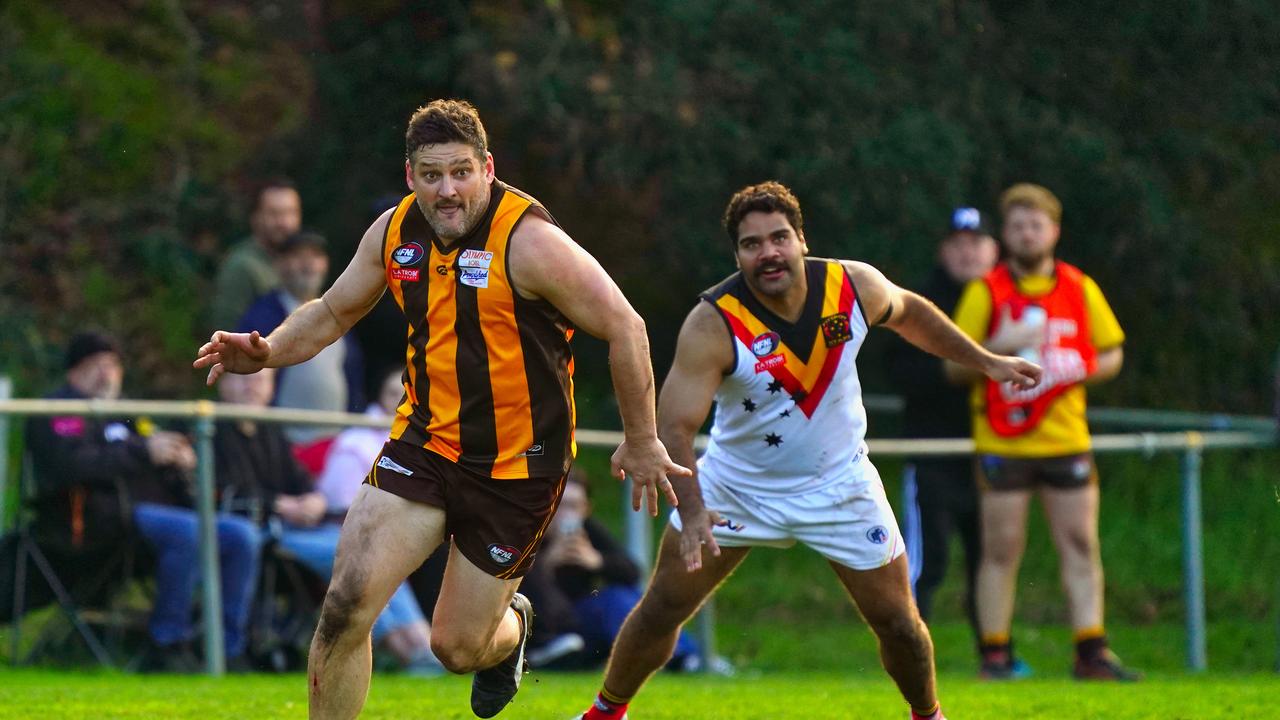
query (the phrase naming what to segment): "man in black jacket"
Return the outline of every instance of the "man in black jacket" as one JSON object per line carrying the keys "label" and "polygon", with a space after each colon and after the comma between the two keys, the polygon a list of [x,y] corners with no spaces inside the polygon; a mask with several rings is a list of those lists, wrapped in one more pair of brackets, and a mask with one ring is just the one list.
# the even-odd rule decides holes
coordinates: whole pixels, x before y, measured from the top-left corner
{"label": "man in black jacket", "polygon": [[[198,517],[190,508],[190,478],[197,459],[185,435],[155,429],[150,423],[73,416],[34,417],[28,422],[27,440],[36,475],[36,534],[41,544],[55,554],[70,557],[117,547],[134,532],[145,540],[156,558],[156,598],[148,630],[154,646],[150,661],[150,669],[177,671],[197,669],[186,646],[192,638],[192,603],[199,572]],[[221,565],[226,654],[231,668],[241,664],[249,606],[257,573],[259,542],[255,526],[241,518],[219,514],[217,532]],[[66,353],[66,384],[48,396],[52,399],[117,399],[124,374],[119,347],[111,337],[86,331],[73,337]]]}
{"label": "man in black jacket", "polygon": [[[904,479],[903,535],[907,545],[911,580],[921,616],[928,622],[931,613],[933,595],[945,576],[951,534],[954,530],[961,540],[966,560],[966,612],[975,630],[974,583],[981,547],[977,498],[970,457],[909,457]],[[903,417],[903,436],[910,438],[968,438],[970,434],[970,414],[967,388],[950,385],[944,376],[942,361],[898,339],[888,355],[890,379],[906,401]],[[950,316],[966,284],[986,274],[998,260],[999,249],[976,208],[963,207],[953,210],[947,234],[938,247],[938,263],[926,283],[916,290]]]}

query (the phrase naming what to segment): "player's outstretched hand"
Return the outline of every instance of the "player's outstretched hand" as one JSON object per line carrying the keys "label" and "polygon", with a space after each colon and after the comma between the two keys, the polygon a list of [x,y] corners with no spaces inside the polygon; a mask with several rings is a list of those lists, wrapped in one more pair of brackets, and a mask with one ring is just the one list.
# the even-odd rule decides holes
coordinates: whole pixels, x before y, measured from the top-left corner
{"label": "player's outstretched hand", "polygon": [[611,457],[611,474],[621,482],[629,475],[632,480],[632,508],[639,512],[642,494],[647,496],[649,514],[656,517],[658,513],[658,490],[662,491],[672,506],[678,506],[678,499],[668,479],[668,475],[691,476],[693,471],[672,461],[664,445],[655,437],[650,440],[634,444],[624,440]]}
{"label": "player's outstretched hand", "polygon": [[987,376],[992,380],[998,383],[1011,382],[1016,386],[1024,389],[1034,387],[1040,383],[1043,372],[1041,367],[1022,358],[1014,356],[996,356],[986,371]]}
{"label": "player's outstretched hand", "polygon": [[714,527],[729,525],[716,511],[704,509],[690,517],[681,517],[682,525],[680,541],[680,550],[688,572],[694,572],[702,568],[702,556],[704,548],[716,556],[720,556],[720,550],[712,532]]}
{"label": "player's outstretched hand", "polygon": [[270,355],[270,344],[256,331],[249,333],[234,333],[219,331],[212,334],[211,340],[199,348],[193,367],[202,369],[209,368],[206,384],[212,386],[223,373],[228,372],[239,374],[253,374],[264,367]]}

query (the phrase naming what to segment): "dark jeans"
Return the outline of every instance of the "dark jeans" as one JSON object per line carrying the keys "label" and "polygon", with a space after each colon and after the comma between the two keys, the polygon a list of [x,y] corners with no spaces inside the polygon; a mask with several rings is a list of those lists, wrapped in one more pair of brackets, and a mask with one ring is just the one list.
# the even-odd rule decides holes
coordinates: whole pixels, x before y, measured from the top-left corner
{"label": "dark jeans", "polygon": [[[149,625],[149,632],[154,642],[162,646],[192,639],[192,598],[200,576],[198,517],[194,510],[139,502],[134,509],[134,519],[137,530],[156,554],[156,598]],[[225,651],[227,657],[237,657],[245,651],[248,619],[259,566],[261,545],[259,528],[247,518],[226,514],[217,514],[217,536],[221,578]]]}

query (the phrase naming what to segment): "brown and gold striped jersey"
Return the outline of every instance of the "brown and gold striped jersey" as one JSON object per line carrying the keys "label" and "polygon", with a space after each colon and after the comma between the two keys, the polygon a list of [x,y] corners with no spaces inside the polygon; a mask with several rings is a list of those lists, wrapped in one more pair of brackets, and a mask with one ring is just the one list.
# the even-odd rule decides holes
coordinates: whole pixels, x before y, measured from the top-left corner
{"label": "brown and gold striped jersey", "polygon": [[570,322],[548,302],[520,297],[510,278],[509,245],[516,226],[531,212],[553,223],[550,213],[528,195],[495,179],[487,212],[471,232],[446,247],[433,231],[411,193],[400,202],[388,224],[382,254],[388,288],[408,319],[408,342],[403,380],[406,392],[392,425],[391,438],[419,445],[473,471],[498,479],[520,479],[565,474],[576,451],[574,439],[573,359],[569,343],[573,333]]}

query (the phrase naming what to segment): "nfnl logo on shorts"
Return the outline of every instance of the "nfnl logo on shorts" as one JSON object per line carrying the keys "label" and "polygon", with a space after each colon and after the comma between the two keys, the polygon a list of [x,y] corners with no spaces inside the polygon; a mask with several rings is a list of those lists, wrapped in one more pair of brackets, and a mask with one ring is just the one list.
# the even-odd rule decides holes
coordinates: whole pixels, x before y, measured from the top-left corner
{"label": "nfnl logo on shorts", "polygon": [[390,269],[389,276],[392,280],[397,280],[407,282],[418,282],[420,270],[417,268],[411,268],[395,267]]}
{"label": "nfnl logo on shorts", "polygon": [[487,548],[492,560],[498,564],[504,566],[508,565],[515,561],[518,557],[519,553],[515,548],[508,546],[496,544],[490,544]]}
{"label": "nfnl logo on shorts", "polygon": [[462,252],[458,261],[458,266],[462,268],[489,268],[493,258],[493,252],[474,249],[467,249]]}
{"label": "nfnl logo on shorts", "polygon": [[875,544],[883,544],[888,541],[889,535],[888,530],[883,526],[878,525],[868,530],[866,534],[867,539]]}
{"label": "nfnl logo on shorts", "polygon": [[414,265],[421,261],[426,254],[423,248],[418,242],[410,242],[397,247],[392,254],[392,260],[398,264],[404,266]]}
{"label": "nfnl logo on shorts", "polygon": [[768,332],[756,336],[753,340],[751,346],[751,350],[756,357],[762,358],[771,355],[776,351],[780,344],[780,336],[775,332]]}

